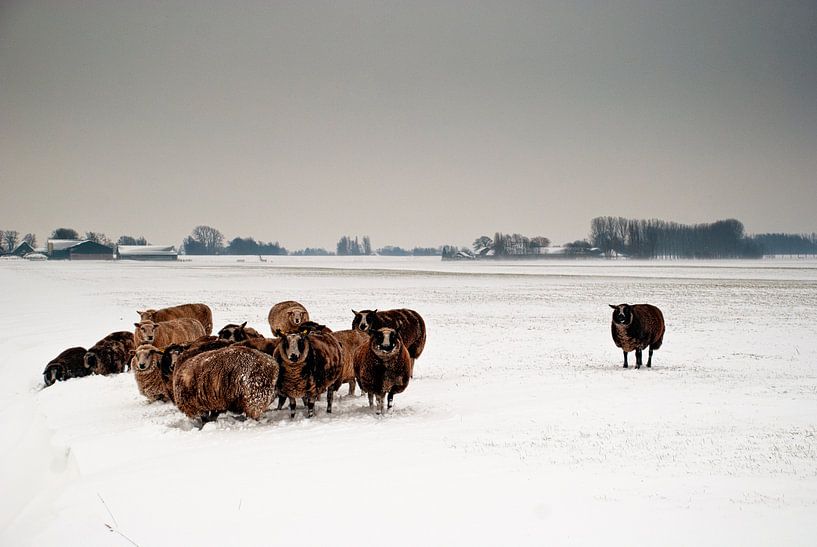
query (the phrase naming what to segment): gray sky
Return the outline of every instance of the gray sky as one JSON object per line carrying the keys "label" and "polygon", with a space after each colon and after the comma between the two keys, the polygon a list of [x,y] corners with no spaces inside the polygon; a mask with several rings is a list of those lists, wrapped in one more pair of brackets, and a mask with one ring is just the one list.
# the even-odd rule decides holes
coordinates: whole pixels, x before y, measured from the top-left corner
{"label": "gray sky", "polygon": [[290,2],[58,2],[0,1],[0,228],[36,232],[42,243],[56,226],[145,236],[154,243],[178,243],[196,224],[207,223],[232,236],[277,240],[292,249],[315,244],[332,249],[341,234],[369,234],[375,246],[469,243],[477,236],[500,231],[549,236],[556,244],[587,236],[592,216],[608,215],[700,222],[735,216],[751,231],[817,231],[817,1],[655,2]]}

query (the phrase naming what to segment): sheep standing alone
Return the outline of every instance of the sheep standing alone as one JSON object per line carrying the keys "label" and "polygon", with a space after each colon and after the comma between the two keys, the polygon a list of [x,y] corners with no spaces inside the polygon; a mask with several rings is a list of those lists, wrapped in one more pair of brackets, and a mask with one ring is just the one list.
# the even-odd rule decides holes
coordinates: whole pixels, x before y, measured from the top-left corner
{"label": "sheep standing alone", "polygon": [[271,356],[250,348],[231,346],[220,350],[204,352],[178,363],[173,375],[173,391],[177,407],[191,419],[200,418],[203,423],[216,419],[219,413],[227,411],[244,414],[251,418],[258,420],[273,401],[275,396],[275,387],[278,380],[279,367]]}
{"label": "sheep standing alone", "polygon": [[139,392],[152,402],[157,400],[173,402],[172,386],[168,378],[164,377],[161,370],[162,350],[148,344],[144,344],[137,347],[131,365]]}
{"label": "sheep standing alone", "polygon": [[302,323],[309,321],[309,315],[304,306],[295,301],[285,301],[274,305],[270,310],[268,316],[268,321],[272,332],[274,336],[279,336],[275,334],[279,331],[285,334],[290,334],[299,331]]}
{"label": "sheep standing alone", "polygon": [[58,381],[63,381],[72,378],[90,375],[92,371],[84,366],[84,357],[87,351],[84,347],[72,347],[62,352],[55,358],[48,363],[43,372],[44,383],[46,388]]}
{"label": "sheep standing alone", "polygon": [[246,327],[246,321],[240,325],[236,324],[226,324],[218,333],[219,338],[234,342],[241,342],[253,338],[263,338],[263,336],[251,327]]}
{"label": "sheep standing alone", "polygon": [[359,330],[344,330],[332,332],[332,336],[338,340],[341,348],[341,365],[341,383],[347,383],[349,387],[348,395],[355,396],[356,382],[354,367],[354,361],[357,350],[369,342],[369,336]]}
{"label": "sheep standing alone", "polygon": [[135,346],[133,333],[126,331],[117,331],[106,336],[89,349],[84,356],[84,366],[94,374],[107,375],[127,371]]}
{"label": "sheep standing alone", "polygon": [[205,334],[209,336],[212,332],[213,325],[212,318],[212,311],[207,305],[199,303],[193,304],[186,304],[160,309],[159,310],[151,309],[136,312],[140,315],[140,320],[150,320],[156,322],[160,322],[183,318],[189,318],[198,320],[205,330]]}
{"label": "sheep standing alone", "polygon": [[279,330],[281,341],[274,353],[274,357],[281,369],[278,384],[278,411],[282,408],[285,401],[289,397],[290,415],[295,418],[296,399],[302,398],[307,408],[307,417],[313,417],[316,398],[325,391],[327,392],[327,414],[332,412],[333,393],[341,386],[341,349],[337,340],[330,333],[317,332],[301,333],[282,335]]}
{"label": "sheep standing alone", "polygon": [[352,311],[355,315],[352,325],[352,329],[368,332],[384,327],[392,328],[398,331],[411,359],[411,367],[410,374],[413,378],[414,361],[422,354],[426,341],[426,327],[422,316],[416,311],[406,308],[390,310],[372,310]]}
{"label": "sheep standing alone", "polygon": [[153,345],[161,350],[170,344],[190,342],[207,335],[199,320],[188,318],[180,318],[157,323],[150,320],[144,320],[138,323],[134,323],[136,330],[132,336],[136,346],[146,343]]}
{"label": "sheep standing alone", "polygon": [[636,354],[636,370],[642,366],[642,349],[649,347],[648,361],[646,365],[650,369],[653,351],[661,347],[665,330],[665,325],[663,315],[660,309],[652,305],[646,304],[639,304],[633,305],[622,304],[618,305],[608,305],[614,310],[612,315],[611,330],[614,343],[623,350],[624,358],[623,368],[628,368],[627,356],[628,352],[635,350]]}
{"label": "sheep standing alone", "polygon": [[410,379],[411,359],[407,350],[396,330],[386,327],[375,330],[371,333],[369,343],[359,348],[356,353],[354,363],[356,379],[362,390],[368,394],[369,406],[373,406],[373,395],[377,398],[376,414],[383,414],[383,398],[388,395],[388,410],[392,407],[393,396],[404,391],[408,385]]}

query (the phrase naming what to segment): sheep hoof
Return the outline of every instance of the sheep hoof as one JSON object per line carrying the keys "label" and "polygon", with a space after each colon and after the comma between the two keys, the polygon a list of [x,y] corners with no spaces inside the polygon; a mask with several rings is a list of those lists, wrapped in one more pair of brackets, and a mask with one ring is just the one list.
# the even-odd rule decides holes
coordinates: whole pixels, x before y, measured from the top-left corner
{"label": "sheep hoof", "polygon": [[628,368],[628,366],[629,365],[625,364],[624,363],[623,368],[627,369],[625,368]]}

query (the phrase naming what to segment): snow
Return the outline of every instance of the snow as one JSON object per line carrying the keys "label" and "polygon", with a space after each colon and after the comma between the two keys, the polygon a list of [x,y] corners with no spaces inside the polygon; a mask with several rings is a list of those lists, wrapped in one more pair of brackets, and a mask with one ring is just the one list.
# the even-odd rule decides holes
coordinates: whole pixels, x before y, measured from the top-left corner
{"label": "snow", "polygon": [[[270,544],[285,541],[368,544],[381,539],[393,545],[510,544],[813,545],[817,539],[817,262],[810,260],[718,261],[617,261],[445,262],[433,257],[273,257],[266,263],[195,257],[189,262],[159,263],[124,262],[12,261],[0,263],[0,329],[0,455],[0,545],[89,545]],[[265,316],[273,303],[290,298],[304,303],[313,318],[335,329],[349,328],[353,309],[411,307],[425,316],[430,336],[410,386],[395,398],[395,411],[379,419],[371,414],[364,397],[343,398],[327,417],[320,402],[314,419],[269,410],[260,422],[225,416],[197,431],[171,404],[145,402],[131,374],[76,379],[41,390],[43,366],[66,347],[92,344],[111,331],[132,329],[137,309],[201,301],[213,307],[215,328],[242,321],[269,335]],[[668,323],[664,346],[654,354],[652,369],[621,369],[622,356],[611,340],[609,304],[650,302],[661,307]]]}

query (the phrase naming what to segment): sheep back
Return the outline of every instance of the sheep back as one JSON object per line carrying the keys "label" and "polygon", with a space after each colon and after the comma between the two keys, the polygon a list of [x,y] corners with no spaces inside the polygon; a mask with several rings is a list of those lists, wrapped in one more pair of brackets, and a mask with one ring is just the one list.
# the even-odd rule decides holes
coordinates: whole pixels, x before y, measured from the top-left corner
{"label": "sheep back", "polygon": [[198,320],[204,328],[206,336],[212,334],[213,323],[212,318],[212,312],[208,305],[200,303],[195,303],[191,304],[185,304],[156,310],[150,309],[143,311],[137,311],[141,320],[151,320],[157,323],[182,318],[190,318]]}
{"label": "sheep back", "polygon": [[258,420],[273,401],[278,375],[278,366],[271,356],[250,348],[232,346],[220,350],[207,352],[194,356],[178,364],[173,375],[173,390],[177,407],[191,419],[211,413],[228,411],[245,414],[249,417]]}
{"label": "sheep back", "polygon": [[89,348],[84,357],[84,364],[92,373],[104,375],[119,373],[127,370],[135,347],[133,333],[126,331],[117,331],[108,335]]}
{"label": "sheep back", "polygon": [[273,336],[276,336],[279,331],[284,334],[290,334],[298,331],[301,324],[309,320],[309,315],[305,307],[296,301],[285,301],[276,304],[271,308],[268,314],[268,320]]}
{"label": "sheep back", "polygon": [[[156,322],[149,320],[145,320],[135,324],[136,328],[133,335],[134,342],[138,345],[145,343],[149,343],[160,349],[162,349],[174,343],[184,343],[193,341],[206,335],[204,328],[198,320],[186,317],[160,322]],[[144,327],[152,325],[154,332],[154,336],[153,340],[146,340],[144,334]]]}

